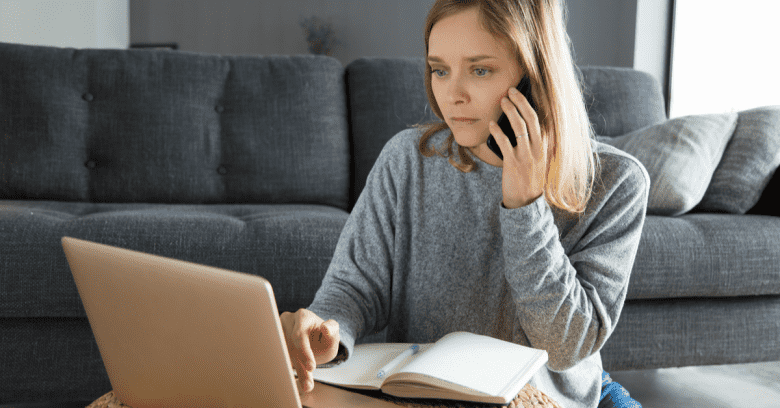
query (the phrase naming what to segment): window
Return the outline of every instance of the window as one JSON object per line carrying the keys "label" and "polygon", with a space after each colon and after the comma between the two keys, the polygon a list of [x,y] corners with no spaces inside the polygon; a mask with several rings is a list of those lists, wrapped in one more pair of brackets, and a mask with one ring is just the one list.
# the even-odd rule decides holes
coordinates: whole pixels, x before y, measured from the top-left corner
{"label": "window", "polygon": [[722,0],[675,0],[674,28],[671,61],[670,118],[696,114],[708,114],[739,111],[767,105],[780,105],[780,58],[777,50],[780,46],[780,0],[742,0],[738,2]]}

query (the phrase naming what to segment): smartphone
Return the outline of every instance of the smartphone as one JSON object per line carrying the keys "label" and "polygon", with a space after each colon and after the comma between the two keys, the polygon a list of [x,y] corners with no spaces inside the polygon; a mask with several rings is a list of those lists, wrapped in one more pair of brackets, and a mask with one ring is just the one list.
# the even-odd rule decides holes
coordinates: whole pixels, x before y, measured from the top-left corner
{"label": "smartphone", "polygon": [[[516,136],[509,120],[506,114],[503,112],[497,123],[503,132],[509,139],[512,146],[515,147],[517,144]],[[531,96],[531,86],[529,76],[524,76],[516,87],[520,93],[524,95],[535,112],[537,108]],[[503,156],[499,147],[495,139],[491,133],[487,140],[487,146],[503,161]]]}

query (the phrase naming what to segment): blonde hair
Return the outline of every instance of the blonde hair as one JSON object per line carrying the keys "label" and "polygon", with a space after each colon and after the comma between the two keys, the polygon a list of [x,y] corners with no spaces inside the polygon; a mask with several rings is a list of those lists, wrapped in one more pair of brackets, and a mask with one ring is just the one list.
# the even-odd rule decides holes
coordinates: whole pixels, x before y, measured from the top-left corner
{"label": "blonde hair", "polygon": [[[555,0],[437,0],[428,13],[425,29],[426,56],[429,51],[429,39],[433,25],[444,17],[478,6],[481,25],[495,37],[506,40],[511,46],[520,65],[531,80],[532,96],[537,106],[537,114],[543,135],[555,137],[550,161],[548,165],[544,195],[549,204],[571,213],[583,214],[593,188],[594,176],[597,172],[598,158],[592,151],[590,139],[593,133],[578,80],[581,74],[574,65],[570,49],[570,41],[565,29],[565,9]],[[473,171],[478,166],[465,147],[458,146],[459,163],[452,158],[454,136],[451,132],[438,152],[428,146],[429,139],[435,134],[449,128],[445,122],[433,122],[413,127],[425,130],[419,142],[419,152],[427,158],[436,154],[449,158],[449,163],[464,173]],[[442,113],[436,102],[431,85],[430,65],[426,62],[425,85],[429,103],[435,115],[444,121]]]}

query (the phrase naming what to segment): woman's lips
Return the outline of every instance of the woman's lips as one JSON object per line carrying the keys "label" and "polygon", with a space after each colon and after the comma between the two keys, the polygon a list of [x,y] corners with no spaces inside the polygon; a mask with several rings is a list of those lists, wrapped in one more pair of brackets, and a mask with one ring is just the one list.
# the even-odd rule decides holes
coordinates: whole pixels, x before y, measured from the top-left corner
{"label": "woman's lips", "polygon": [[473,124],[479,120],[480,119],[475,119],[457,118],[453,118],[453,120],[455,123],[464,124]]}

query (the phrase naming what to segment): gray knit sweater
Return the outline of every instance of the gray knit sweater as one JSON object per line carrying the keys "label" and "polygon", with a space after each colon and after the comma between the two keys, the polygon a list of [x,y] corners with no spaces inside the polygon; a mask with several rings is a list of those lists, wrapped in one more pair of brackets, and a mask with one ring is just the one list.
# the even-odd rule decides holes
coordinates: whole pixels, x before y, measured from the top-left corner
{"label": "gray knit sweater", "polygon": [[[387,342],[430,343],[453,331],[469,331],[548,351],[550,361],[529,382],[566,407],[596,407],[600,393],[602,366],[599,352],[615,328],[621,312],[644,221],[650,182],[646,169],[633,157],[608,145],[591,141],[602,166],[586,211],[581,217],[569,216],[549,205],[543,195],[525,208],[507,209],[502,206],[502,169],[488,164],[473,156],[479,169],[463,174],[441,156],[423,157],[416,148],[422,132],[409,128],[395,135],[384,147],[368,177],[367,182],[341,234],[331,264],[309,309],[325,320],[332,318],[339,322],[342,345],[350,355],[357,339],[387,327]],[[446,130],[433,135],[428,144],[438,149],[450,131]]]}

